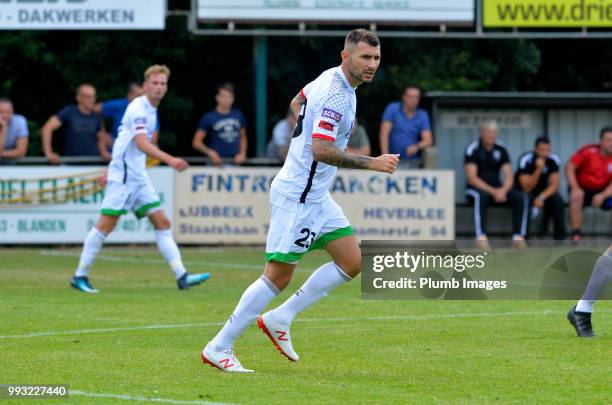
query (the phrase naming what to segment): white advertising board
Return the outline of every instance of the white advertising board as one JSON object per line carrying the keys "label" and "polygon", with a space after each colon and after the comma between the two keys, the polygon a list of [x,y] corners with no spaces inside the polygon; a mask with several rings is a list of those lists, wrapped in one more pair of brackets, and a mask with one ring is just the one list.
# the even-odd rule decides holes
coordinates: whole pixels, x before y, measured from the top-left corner
{"label": "white advertising board", "polygon": [[117,30],[140,29],[163,30],[165,26],[166,6],[166,0],[20,0],[0,0],[0,29],[15,30],[37,29],[54,30]]}
{"label": "white advertising board", "polygon": [[[98,218],[104,191],[92,193],[87,185],[80,184],[83,179],[91,178],[91,173],[104,169],[90,166],[72,167],[1,167],[0,172],[0,244],[33,244],[82,243],[85,237]],[[138,220],[130,213],[121,218],[115,230],[107,239],[107,243],[133,243],[154,242],[155,238],[152,226],[147,219]],[[149,176],[162,201],[162,205],[170,217],[173,210],[173,170],[165,167],[149,169]],[[9,200],[21,200],[20,204],[8,204]]]}

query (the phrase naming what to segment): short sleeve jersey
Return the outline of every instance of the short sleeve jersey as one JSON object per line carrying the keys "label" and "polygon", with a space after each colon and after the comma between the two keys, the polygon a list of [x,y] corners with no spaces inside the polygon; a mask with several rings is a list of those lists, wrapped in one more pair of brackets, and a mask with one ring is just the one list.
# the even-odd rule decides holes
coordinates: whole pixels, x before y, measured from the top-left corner
{"label": "short sleeve jersey", "polygon": [[284,165],[273,181],[272,186],[276,191],[290,199],[303,203],[320,202],[329,194],[329,188],[337,171],[337,167],[320,162],[313,161],[312,144],[314,138],[324,139],[334,143],[339,149],[346,149],[355,117],[356,109],[356,99],[355,90],[349,83],[340,66],[325,71],[316,79],[304,87],[301,92],[306,101],[302,108]]}
{"label": "short sleeve jersey", "polygon": [[146,134],[148,140],[151,140],[157,124],[157,111],[144,95],[135,99],[129,104],[123,117],[119,129],[119,133],[113,147],[112,159],[109,165],[108,180],[123,183],[144,183],[149,181],[146,169],[146,154],[138,149],[135,139],[136,135]]}
{"label": "short sleeve jersey", "polygon": [[101,128],[102,119],[100,115],[96,113],[85,114],[80,111],[76,105],[72,105],[64,108],[55,116],[61,121],[64,137],[64,142],[63,155],[68,156],[99,156],[98,142],[97,135]]}
{"label": "short sleeve jersey", "polygon": [[576,166],[577,170],[576,176],[580,187],[592,192],[597,192],[602,190],[608,186],[612,180],[612,156],[603,156],[600,151],[600,146],[597,144],[591,144],[583,147],[576,152],[571,158],[571,162]]}
{"label": "short sleeve jersey", "polygon": [[203,115],[197,127],[207,133],[205,140],[209,147],[213,149],[222,157],[235,157],[240,151],[240,130],[246,127],[246,122],[243,114],[239,109],[233,108],[226,114],[222,114],[215,110],[211,111]]}
{"label": "short sleeve jersey", "polygon": [[[114,140],[117,138],[121,121],[129,103],[128,98],[123,98],[119,99],[114,99],[103,102],[101,112],[103,119],[110,119],[112,123],[112,130],[111,134]],[[159,130],[159,119],[157,122],[156,130]]]}
{"label": "short sleeve jersey", "polygon": [[485,149],[480,140],[473,140],[466,148],[464,158],[464,164],[472,163],[477,166],[477,176],[492,187],[500,187],[502,183],[500,177],[501,167],[505,164],[510,162],[509,155],[506,149],[502,144],[498,142],[494,144],[489,152]]}
{"label": "short sleeve jersey", "polygon": [[12,149],[16,147],[17,140],[20,138],[28,138],[29,132],[26,118],[23,116],[18,114],[14,114],[8,125],[7,136],[5,143],[5,149]]}
{"label": "short sleeve jersey", "polygon": [[420,153],[408,157],[405,150],[410,146],[420,142],[421,138],[421,133],[426,130],[431,130],[431,125],[428,113],[425,110],[418,108],[412,117],[408,117],[403,108],[402,102],[391,102],[385,109],[382,120],[392,123],[391,131],[389,135],[389,151],[393,154],[400,154],[400,159],[419,159]]}
{"label": "short sleeve jersey", "polygon": [[[560,158],[556,155],[551,153],[547,159],[540,175],[538,182],[531,192],[532,196],[537,196],[548,187],[550,174],[558,173],[561,165]],[[520,175],[525,174],[531,175],[536,171],[535,162],[537,157],[532,150],[521,155],[518,161],[518,168],[515,174],[515,184],[519,189],[521,188],[519,179]]]}

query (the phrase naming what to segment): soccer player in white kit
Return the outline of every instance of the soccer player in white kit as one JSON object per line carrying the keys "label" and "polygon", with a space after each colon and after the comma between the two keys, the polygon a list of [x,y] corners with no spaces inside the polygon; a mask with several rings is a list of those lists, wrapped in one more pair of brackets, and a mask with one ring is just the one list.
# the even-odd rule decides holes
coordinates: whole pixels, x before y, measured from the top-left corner
{"label": "soccer player in white kit", "polygon": [[593,306],[596,301],[601,295],[605,289],[612,280],[612,243],[607,250],[598,259],[595,264],[589,281],[582,297],[572,309],[568,312],[567,317],[570,322],[574,327],[579,337],[594,337],[595,335],[592,328],[591,317],[593,310]]}
{"label": "soccer player in white kit", "polygon": [[[380,41],[374,33],[359,28],[347,34],[341,55],[342,61],[340,66],[325,71],[316,79],[304,87],[291,103],[291,109],[299,118],[284,165],[273,181],[270,194],[271,218],[266,247],[266,262],[263,275],[246,289],[233,313],[218,334],[206,345],[201,355],[203,362],[226,372],[253,372],[242,366],[231,349],[236,338],[257,319],[258,325],[282,354],[292,361],[300,359],[292,346],[290,334],[291,323],[295,316],[339,286],[353,279],[361,272],[361,252],[351,227],[342,210],[328,192],[338,167],[373,170],[388,173],[395,172],[399,160],[398,155],[384,155],[373,158],[345,152],[355,117],[356,107],[355,89],[361,84],[371,82],[380,63]],[[301,258],[307,251],[324,247],[333,260],[317,269],[297,292],[277,308],[258,317],[274,297],[289,284],[293,271]]]}
{"label": "soccer player in white kit", "polygon": [[183,265],[180,252],[171,232],[171,224],[161,207],[159,199],[146,172],[146,156],[148,155],[181,172],[188,167],[187,161],[172,156],[162,151],[151,142],[157,119],[156,109],[167,92],[167,82],[171,72],[165,65],[154,65],[145,70],[143,87],[145,94],[133,100],[128,106],[121,122],[118,136],[114,144],[112,157],[107,174],[107,180],[100,218],[86,238],[78,267],[70,283],[74,288],[87,293],[99,292],[89,284],[89,271],[107,236],[113,230],[121,216],[131,210],[137,218],[148,217],[155,229],[156,242],[159,250],[169,264],[175,276],[179,289],[185,289],[209,279],[210,273],[194,274],[188,273]]}

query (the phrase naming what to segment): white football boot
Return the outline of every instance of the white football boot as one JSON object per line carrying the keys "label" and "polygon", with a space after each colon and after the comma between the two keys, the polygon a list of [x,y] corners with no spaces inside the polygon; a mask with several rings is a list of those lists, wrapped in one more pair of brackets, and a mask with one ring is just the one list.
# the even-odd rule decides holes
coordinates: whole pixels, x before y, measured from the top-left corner
{"label": "white football boot", "polygon": [[213,367],[225,372],[246,373],[252,373],[254,370],[245,369],[238,360],[231,348],[224,351],[213,351],[209,342],[201,353],[201,357],[204,364],[208,364]]}
{"label": "white football boot", "polygon": [[275,321],[271,315],[271,311],[259,316],[257,322],[260,329],[265,333],[280,352],[291,361],[296,362],[299,360],[298,354],[294,351],[291,340],[289,326]]}

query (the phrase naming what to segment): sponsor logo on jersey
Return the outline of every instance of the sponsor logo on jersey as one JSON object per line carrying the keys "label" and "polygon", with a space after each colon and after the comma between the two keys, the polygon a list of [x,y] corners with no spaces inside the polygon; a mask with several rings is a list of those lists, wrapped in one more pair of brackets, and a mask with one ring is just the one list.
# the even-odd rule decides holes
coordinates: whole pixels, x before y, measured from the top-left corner
{"label": "sponsor logo on jersey", "polygon": [[136,125],[140,124],[142,125],[146,125],[146,117],[138,117],[134,119],[134,124]]}
{"label": "sponsor logo on jersey", "polygon": [[320,121],[318,127],[324,129],[328,131],[333,132],[334,128],[334,124],[324,121]]}
{"label": "sponsor logo on jersey", "polygon": [[339,123],[342,118],[342,114],[339,113],[333,110],[326,108],[324,108],[322,112],[322,117],[325,117],[330,118]]}

